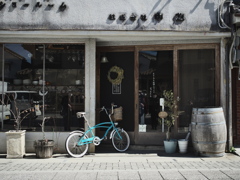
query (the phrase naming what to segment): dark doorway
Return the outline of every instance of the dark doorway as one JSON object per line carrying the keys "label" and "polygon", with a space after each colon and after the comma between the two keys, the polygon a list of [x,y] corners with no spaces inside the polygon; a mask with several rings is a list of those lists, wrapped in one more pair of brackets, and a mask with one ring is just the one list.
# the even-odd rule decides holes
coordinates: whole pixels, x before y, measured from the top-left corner
{"label": "dark doorway", "polygon": [[[104,54],[108,58],[108,63],[101,63],[100,66],[100,107],[104,106],[109,108],[112,102],[119,106],[123,106],[123,120],[119,122],[119,126],[123,128],[127,131],[134,131],[134,74],[134,52],[109,52]],[[120,84],[117,88],[110,82],[108,78],[108,74],[110,75],[112,79],[116,79],[118,75],[115,73],[111,73],[109,74],[109,70],[115,66],[123,70],[123,74],[124,78],[122,80]],[[107,116],[103,112],[101,115],[100,122],[109,121]]]}

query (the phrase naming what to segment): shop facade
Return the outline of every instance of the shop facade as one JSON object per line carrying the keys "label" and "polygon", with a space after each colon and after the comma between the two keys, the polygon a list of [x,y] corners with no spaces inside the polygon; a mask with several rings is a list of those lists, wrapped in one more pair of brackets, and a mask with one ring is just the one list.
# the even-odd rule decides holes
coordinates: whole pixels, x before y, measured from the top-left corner
{"label": "shop facade", "polygon": [[[228,147],[232,146],[231,116],[232,106],[229,100],[231,96],[231,71],[229,70],[228,51],[231,33],[218,27],[217,17],[214,12],[218,10],[218,3],[196,2],[181,1],[180,6],[168,1],[152,1],[144,7],[136,2],[129,2],[124,5],[119,0],[111,9],[111,3],[106,1],[106,7],[95,1],[84,4],[89,13],[75,1],[63,3],[52,1],[41,1],[42,6],[38,7],[30,2],[17,2],[17,7],[13,9],[12,2],[7,2],[0,12],[5,15],[1,22],[1,62],[2,82],[7,82],[7,91],[9,95],[18,94],[17,100],[21,104],[34,107],[35,111],[32,117],[22,122],[22,128],[27,129],[27,151],[33,151],[32,143],[39,134],[39,123],[43,117],[48,116],[54,117],[46,125],[49,137],[53,137],[58,144],[57,151],[65,152],[64,143],[69,131],[84,128],[84,122],[76,118],[76,112],[84,110],[92,125],[107,119],[97,111],[103,106],[109,107],[112,102],[123,107],[123,120],[118,124],[130,134],[131,145],[152,146],[162,146],[166,135],[166,127],[159,124],[158,112],[162,110],[159,102],[164,90],[172,90],[175,98],[178,102],[178,110],[182,112],[171,131],[172,137],[177,138],[182,138],[186,136],[191,122],[191,111],[193,107],[219,106],[223,107],[228,129]],[[11,120],[2,120],[2,130],[7,130],[13,127]],[[6,18],[6,15],[16,18],[16,22],[11,22],[11,18]],[[102,11],[101,16],[95,11],[98,7]],[[195,20],[202,13],[202,19]],[[103,61],[103,57],[107,57],[107,61]],[[7,6],[12,11],[6,11]],[[102,131],[97,131],[100,137]],[[90,151],[95,151],[93,146]],[[17,19],[17,15],[23,17]],[[32,7],[35,11],[30,11]],[[115,82],[119,78],[119,83]]]}

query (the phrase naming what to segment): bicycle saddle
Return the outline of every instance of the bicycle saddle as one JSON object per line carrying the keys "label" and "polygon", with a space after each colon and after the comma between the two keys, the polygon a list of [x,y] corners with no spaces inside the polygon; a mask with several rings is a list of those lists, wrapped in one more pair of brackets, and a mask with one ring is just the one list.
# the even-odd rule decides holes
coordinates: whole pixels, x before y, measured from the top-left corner
{"label": "bicycle saddle", "polygon": [[84,114],[85,116],[86,112],[78,112],[76,113],[77,117],[78,118],[83,117]]}

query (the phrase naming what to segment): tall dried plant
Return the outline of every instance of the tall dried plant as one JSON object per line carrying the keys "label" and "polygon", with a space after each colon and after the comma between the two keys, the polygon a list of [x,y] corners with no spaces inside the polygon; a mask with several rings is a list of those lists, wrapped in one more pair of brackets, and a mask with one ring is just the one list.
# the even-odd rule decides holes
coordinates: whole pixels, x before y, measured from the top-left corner
{"label": "tall dried plant", "polygon": [[6,109],[10,111],[14,119],[14,124],[15,122],[14,126],[16,131],[20,131],[21,129],[21,124],[24,119],[32,112],[34,112],[34,108],[32,107],[28,108],[24,110],[21,110],[19,106],[18,108],[18,105],[14,95],[12,94],[9,95],[5,94],[4,97],[4,99],[6,98],[6,104],[4,100],[0,99],[1,104],[6,106],[6,108],[9,103],[12,103],[13,107],[9,109]]}

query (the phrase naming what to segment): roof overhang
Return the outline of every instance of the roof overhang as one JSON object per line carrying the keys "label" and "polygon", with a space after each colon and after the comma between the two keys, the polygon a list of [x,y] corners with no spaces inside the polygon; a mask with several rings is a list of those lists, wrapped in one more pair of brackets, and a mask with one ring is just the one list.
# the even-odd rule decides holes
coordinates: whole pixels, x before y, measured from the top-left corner
{"label": "roof overhang", "polygon": [[58,39],[58,41],[64,42],[69,40],[78,42],[87,39],[96,39],[96,42],[108,42],[115,41],[113,42],[126,41],[142,41],[171,40],[175,40],[208,39],[218,39],[231,37],[231,32],[197,32],[161,31],[75,31],[77,30],[69,31],[60,30],[54,31],[5,31],[1,30],[0,33],[0,43],[7,43],[16,42],[20,40],[23,42],[28,42],[30,38],[33,41],[39,43],[39,40],[47,42],[51,40]]}

